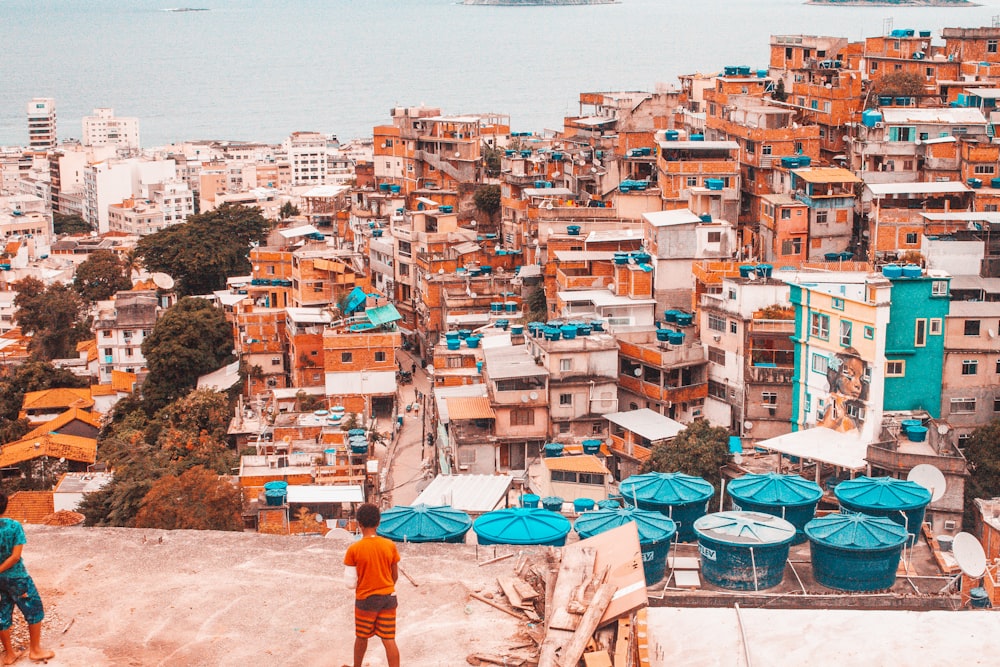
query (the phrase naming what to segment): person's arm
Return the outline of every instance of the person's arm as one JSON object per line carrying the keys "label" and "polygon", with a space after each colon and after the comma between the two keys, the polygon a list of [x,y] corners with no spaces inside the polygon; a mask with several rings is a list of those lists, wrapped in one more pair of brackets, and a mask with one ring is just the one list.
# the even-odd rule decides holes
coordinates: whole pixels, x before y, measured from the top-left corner
{"label": "person's arm", "polygon": [[349,589],[356,589],[358,581],[356,567],[352,566],[345,566],[343,578],[345,587]]}
{"label": "person's arm", "polygon": [[10,556],[0,564],[0,572],[4,572],[14,566],[21,558],[23,546],[22,544],[16,544],[13,548]]}
{"label": "person's arm", "polygon": [[391,573],[393,582],[396,583],[398,580],[399,575],[398,562],[393,562],[391,569]]}

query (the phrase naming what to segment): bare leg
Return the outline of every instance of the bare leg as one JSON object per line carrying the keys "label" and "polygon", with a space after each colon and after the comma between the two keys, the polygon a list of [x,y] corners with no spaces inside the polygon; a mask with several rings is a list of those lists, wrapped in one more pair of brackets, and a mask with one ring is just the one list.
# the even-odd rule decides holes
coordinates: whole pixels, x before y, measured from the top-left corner
{"label": "bare leg", "polygon": [[11,640],[11,629],[9,628],[6,630],[0,631],[0,643],[2,643],[4,652],[3,659],[3,664],[8,665],[13,664],[17,659],[21,657],[22,653],[14,650]]}
{"label": "bare leg", "polygon": [[46,649],[41,646],[41,623],[36,623],[28,626],[29,634],[29,658],[32,660],[47,660],[53,658],[55,655],[54,651]]}
{"label": "bare leg", "polygon": [[[399,667],[400,663],[400,657],[397,645],[394,639],[388,640],[382,639],[386,655],[387,661],[389,667]],[[355,667],[359,667],[357,664]]]}
{"label": "bare leg", "polygon": [[354,667],[361,667],[367,650],[368,640],[367,638],[356,637],[354,648]]}

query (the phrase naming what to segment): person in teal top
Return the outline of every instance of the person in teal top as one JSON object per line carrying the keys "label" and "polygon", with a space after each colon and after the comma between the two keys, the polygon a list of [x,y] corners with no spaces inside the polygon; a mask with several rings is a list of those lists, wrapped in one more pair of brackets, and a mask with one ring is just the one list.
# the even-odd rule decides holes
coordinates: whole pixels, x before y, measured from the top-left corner
{"label": "person in teal top", "polygon": [[[42,601],[34,584],[23,563],[22,552],[26,539],[21,523],[5,517],[0,519],[0,642],[4,648],[3,665],[13,664],[23,653],[14,650],[11,640],[11,630],[13,610],[15,604],[20,610],[29,628],[29,658],[36,661],[47,660],[55,656],[54,652],[41,646],[41,623],[44,618]],[[8,503],[7,495],[0,491],[0,515],[5,515]]]}

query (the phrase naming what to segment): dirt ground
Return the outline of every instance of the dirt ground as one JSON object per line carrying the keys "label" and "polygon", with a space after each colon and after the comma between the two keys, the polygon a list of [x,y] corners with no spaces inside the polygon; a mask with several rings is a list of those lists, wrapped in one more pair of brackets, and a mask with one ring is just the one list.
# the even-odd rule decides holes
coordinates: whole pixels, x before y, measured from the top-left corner
{"label": "dirt ground", "polygon": [[[25,562],[42,595],[49,616],[44,625],[44,640],[58,653],[49,666],[141,665],[286,666],[335,665],[349,663],[353,644],[353,595],[341,585],[342,560],[348,541],[339,538],[295,537],[216,532],[26,526]],[[494,588],[497,575],[510,575],[513,559],[479,567],[474,545],[400,545],[403,569],[418,582],[416,587],[401,576],[397,589],[399,600],[397,639],[406,667],[456,667],[473,651],[500,652],[516,643],[517,620],[468,597],[469,590]],[[381,667],[386,663],[377,638],[372,640],[365,665]],[[492,559],[494,549],[480,547],[479,560]]]}

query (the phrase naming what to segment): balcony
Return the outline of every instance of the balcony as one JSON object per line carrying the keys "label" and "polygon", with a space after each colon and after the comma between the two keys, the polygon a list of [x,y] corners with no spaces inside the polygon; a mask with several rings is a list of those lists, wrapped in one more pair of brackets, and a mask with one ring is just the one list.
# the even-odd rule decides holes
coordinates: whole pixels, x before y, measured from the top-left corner
{"label": "balcony", "polygon": [[754,318],[751,324],[751,333],[755,334],[762,333],[775,333],[786,334],[790,336],[794,334],[795,330],[795,321],[790,319],[785,320],[761,319]]}
{"label": "balcony", "polygon": [[594,276],[589,274],[575,275],[569,273],[559,268],[556,273],[556,281],[559,289],[563,291],[578,290],[603,289],[610,283],[614,282],[613,276]]}
{"label": "balcony", "polygon": [[791,384],[794,373],[794,367],[765,366],[752,365],[747,367],[746,372],[746,379],[747,383],[760,384]]}

